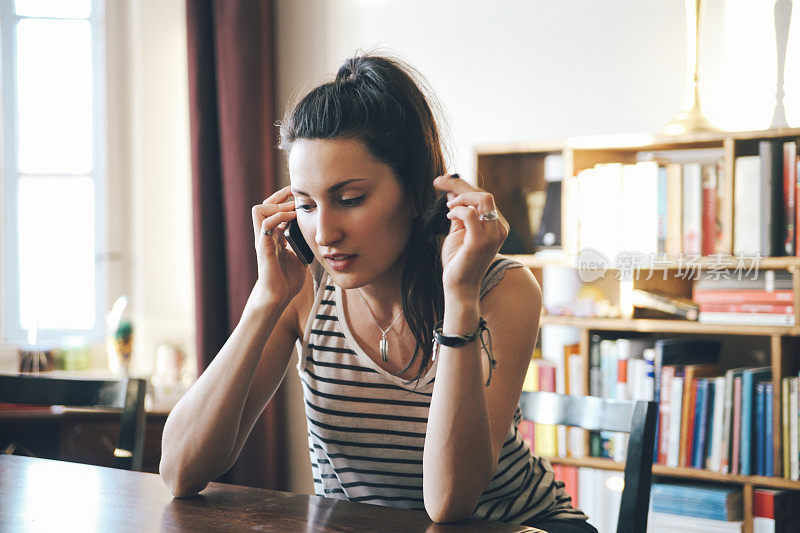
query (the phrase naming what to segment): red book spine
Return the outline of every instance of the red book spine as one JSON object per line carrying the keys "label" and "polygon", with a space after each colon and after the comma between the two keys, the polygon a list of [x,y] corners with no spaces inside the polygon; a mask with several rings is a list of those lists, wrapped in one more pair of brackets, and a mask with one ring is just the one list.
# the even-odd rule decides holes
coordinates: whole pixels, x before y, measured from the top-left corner
{"label": "red book spine", "polygon": [[701,253],[705,256],[713,255],[715,251],[715,246],[717,231],[716,225],[717,217],[717,186],[716,165],[704,165],[702,168],[702,200],[703,204],[702,211]]}
{"label": "red book spine", "polygon": [[556,369],[554,365],[550,364],[538,364],[538,374],[539,379],[538,384],[540,391],[552,392],[556,392]]}
{"label": "red book spine", "polygon": [[579,508],[579,501],[578,468],[570,465],[562,465],[562,470],[561,479],[564,483],[565,487],[563,487],[572,500],[572,506],[575,508]]}
{"label": "red book spine", "polygon": [[671,383],[672,379],[675,374],[675,368],[671,366],[663,366],[661,372],[659,410],[659,428],[658,461],[659,464],[666,464],[669,440],[671,396]]}
{"label": "red book spine", "polygon": [[786,230],[784,244],[784,251],[786,255],[795,255],[796,251],[795,221],[796,211],[796,190],[797,186],[796,165],[797,154],[796,153],[796,143],[792,141],[783,143],[783,176],[784,198],[784,207]]}
{"label": "red book spine", "polygon": [[753,516],[756,517],[775,519],[775,500],[776,492],[771,490],[755,489],[753,492]]}
{"label": "red book spine", "polygon": [[688,385],[692,387],[690,398],[690,405],[688,415],[687,429],[686,442],[684,447],[685,457],[682,457],[683,462],[679,463],[682,466],[691,466],[694,452],[693,444],[695,429],[695,414],[697,394],[697,380],[692,380],[694,381]]}
{"label": "red book spine", "polygon": [[701,312],[720,312],[743,313],[757,313],[780,314],[794,314],[794,305],[770,304],[747,304],[725,303],[701,303],[699,306]]}
{"label": "red book spine", "polygon": [[739,474],[740,456],[741,413],[742,379],[740,376],[734,377],[733,416],[732,442],[731,459],[731,474]]}
{"label": "red book spine", "polygon": [[728,290],[706,289],[694,289],[692,298],[696,303],[703,304],[717,304],[721,303],[730,304],[775,304],[786,303],[791,304],[794,302],[792,289],[782,289],[769,292],[761,289],[732,289]]}
{"label": "red book spine", "polygon": [[523,440],[530,450],[534,450],[534,436],[533,434],[534,426],[533,422],[526,420],[521,420],[518,426],[518,432],[520,433]]}

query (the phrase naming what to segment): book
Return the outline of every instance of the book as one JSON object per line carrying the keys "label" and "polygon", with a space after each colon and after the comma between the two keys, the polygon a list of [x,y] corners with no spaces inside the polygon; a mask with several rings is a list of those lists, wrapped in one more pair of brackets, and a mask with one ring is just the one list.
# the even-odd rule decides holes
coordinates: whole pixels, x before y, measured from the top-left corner
{"label": "book", "polygon": [[790,467],[789,452],[790,448],[789,435],[789,399],[790,377],[785,377],[781,379],[781,429],[782,451],[782,473],[784,479],[790,479]]}
{"label": "book", "polygon": [[702,176],[700,163],[687,163],[682,166],[683,180],[683,222],[682,226],[683,238],[683,251],[684,255],[696,256],[702,254],[702,217],[703,207]]}
{"label": "book", "polygon": [[661,294],[637,289],[632,290],[632,302],[635,307],[657,311],[666,314],[689,320],[696,321],[698,317],[699,311],[698,305],[690,300],[680,298],[676,298]]}
{"label": "book", "polygon": [[693,289],[692,300],[701,305],[705,303],[752,304],[793,304],[793,292],[791,289],[787,290],[778,290],[770,291],[759,289],[717,290],[698,289]]}
{"label": "book", "polygon": [[667,203],[667,235],[665,245],[665,253],[670,256],[677,256],[682,252],[682,172],[681,165],[677,163],[668,163],[665,167],[666,171]]}
{"label": "book", "polygon": [[733,250],[735,256],[752,256],[762,252],[761,235],[759,231],[765,215],[762,211],[760,199],[761,182],[760,171],[761,161],[758,155],[736,157],[734,165],[734,225],[733,232],[734,243]]}
{"label": "book", "polygon": [[716,472],[722,472],[722,449],[723,441],[722,437],[724,417],[726,380],[724,376],[720,376],[713,379],[714,400],[713,405],[714,406],[711,427],[710,449],[706,467],[710,470]]}
{"label": "book", "polygon": [[651,512],[649,515],[647,533],[673,533],[680,531],[695,533],[741,533],[743,530],[743,521],[725,521],[694,517],[684,516],[680,514],[676,514],[656,512]]}
{"label": "book", "polygon": [[653,483],[651,491],[651,505],[654,512],[668,513],[724,521],[738,521],[743,519],[743,492],[741,487],[720,486],[708,484],[659,483]]}
{"label": "book", "polygon": [[733,399],[733,414],[731,436],[731,464],[730,473],[735,475],[740,473],[741,443],[741,417],[742,379],[741,375],[734,376]]}
{"label": "book", "polygon": [[720,303],[708,304],[704,303],[699,305],[699,310],[705,312],[720,312],[743,313],[789,314],[794,315],[794,306],[782,304],[734,304]]}
{"label": "book", "polygon": [[784,222],[785,228],[783,235],[783,251],[785,255],[790,256],[796,255],[796,227],[795,223],[796,211],[796,187],[797,189],[796,163],[797,155],[796,144],[793,140],[782,144],[782,163]]}
{"label": "book", "polygon": [[[557,455],[557,449],[556,426],[534,422],[533,427],[533,437],[534,449],[537,455],[552,457]],[[530,364],[535,368],[534,373],[537,377],[536,390],[541,391],[552,392],[556,392],[556,371],[555,364],[551,361],[543,359],[533,359]]]}
{"label": "book", "polygon": [[746,276],[732,276],[724,277],[720,274],[718,277],[714,277],[710,274],[697,280],[694,285],[694,289],[725,290],[760,289],[770,292],[777,290],[791,290],[793,287],[792,275],[790,271],[759,270],[748,273]]}
{"label": "book", "polygon": [[782,188],[778,179],[781,174],[782,167],[780,154],[778,152],[775,141],[769,140],[763,140],[758,143],[759,156],[761,160],[760,167],[760,204],[763,215],[760,228],[761,256],[776,256],[783,255],[783,213]]}
{"label": "book", "polygon": [[697,379],[695,386],[697,387],[697,399],[695,411],[695,433],[693,437],[693,452],[692,467],[702,469],[705,465],[705,459],[706,455],[709,426],[708,421],[712,407],[711,400],[712,397],[709,390],[709,380],[705,378]]}
{"label": "book", "polygon": [[755,386],[758,381],[771,379],[771,367],[765,365],[764,367],[746,368],[742,374],[742,397],[741,401],[742,407],[741,417],[740,454],[740,461],[741,468],[740,473],[743,475],[751,475],[755,470],[753,465],[754,457],[753,436],[755,435],[754,426],[754,422]]}
{"label": "book", "polygon": [[684,384],[684,379],[679,376],[674,376],[671,381],[671,393],[669,423],[667,438],[667,444],[666,465],[672,467],[678,467],[678,458],[680,446],[681,412]]}
{"label": "book", "polygon": [[717,246],[717,232],[718,214],[717,195],[718,181],[716,164],[706,164],[701,166],[702,199],[701,244],[701,251],[703,256],[709,256],[715,253]]}
{"label": "book", "polygon": [[670,440],[670,435],[672,408],[671,409],[672,395],[672,381],[675,376],[676,371],[676,367],[669,365],[662,367],[660,380],[663,393],[659,402],[658,410],[659,414],[659,423],[658,458],[658,464],[667,464],[668,452]]}
{"label": "book", "polygon": [[763,476],[765,468],[765,410],[765,382],[760,382],[755,385],[755,418],[754,422],[755,438],[755,447],[753,455],[752,474]]}
{"label": "book", "polygon": [[764,419],[764,438],[765,442],[764,475],[771,478],[778,469],[775,468],[775,459],[773,442],[774,438],[774,419],[773,398],[774,394],[772,382],[766,382],[765,386],[764,395],[765,414]]}
{"label": "book", "polygon": [[797,376],[790,379],[789,400],[789,455],[790,475],[789,479],[796,481],[800,479],[800,466],[798,463],[798,428],[798,397],[800,382]]}
{"label": "book", "polygon": [[795,324],[795,319],[794,314],[756,313],[711,312],[701,311],[699,314],[698,322],[708,324],[754,325],[777,326],[791,326]]}

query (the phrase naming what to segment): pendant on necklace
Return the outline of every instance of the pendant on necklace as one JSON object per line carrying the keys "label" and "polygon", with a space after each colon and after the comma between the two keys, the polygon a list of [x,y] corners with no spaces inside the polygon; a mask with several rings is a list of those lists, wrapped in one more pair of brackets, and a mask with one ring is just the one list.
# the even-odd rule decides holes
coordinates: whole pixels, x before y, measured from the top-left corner
{"label": "pendant on necklace", "polygon": [[379,345],[380,349],[381,358],[383,362],[387,362],[388,360],[388,342],[384,335],[384,337],[381,340]]}

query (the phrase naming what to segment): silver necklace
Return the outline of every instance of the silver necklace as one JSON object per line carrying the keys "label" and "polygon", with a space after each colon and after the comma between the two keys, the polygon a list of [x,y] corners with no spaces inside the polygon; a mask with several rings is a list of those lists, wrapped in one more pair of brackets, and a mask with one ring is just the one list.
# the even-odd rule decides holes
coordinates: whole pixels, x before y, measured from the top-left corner
{"label": "silver necklace", "polygon": [[393,326],[402,315],[402,311],[397,315],[388,327],[384,330],[379,324],[369,305],[361,292],[360,287],[357,291],[369,314],[380,331],[381,331],[382,337],[379,344],[379,348],[382,361],[387,363],[388,359],[388,342],[385,335],[391,330]]}

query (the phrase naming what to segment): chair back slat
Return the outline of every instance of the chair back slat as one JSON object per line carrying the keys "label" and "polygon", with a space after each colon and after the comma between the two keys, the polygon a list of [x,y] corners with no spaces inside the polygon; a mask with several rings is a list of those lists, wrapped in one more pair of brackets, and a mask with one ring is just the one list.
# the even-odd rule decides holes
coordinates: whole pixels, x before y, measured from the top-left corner
{"label": "chair back slat", "polygon": [[621,498],[617,529],[617,533],[637,533],[646,531],[650,493],[657,407],[655,402],[617,400],[587,396],[574,396],[540,391],[536,392],[523,391],[520,400],[520,408],[524,419],[544,424],[573,426],[595,431],[608,431],[629,433],[624,479],[625,483]]}
{"label": "chair back slat", "polygon": [[90,407],[121,410],[120,429],[117,447],[115,451],[115,467],[132,470],[141,470],[142,465],[146,416],[144,405],[146,383],[143,379],[127,378],[115,380],[107,380],[9,374],[0,374],[0,402],[45,405],[61,405],[71,407]]}

